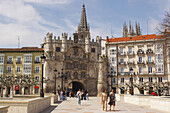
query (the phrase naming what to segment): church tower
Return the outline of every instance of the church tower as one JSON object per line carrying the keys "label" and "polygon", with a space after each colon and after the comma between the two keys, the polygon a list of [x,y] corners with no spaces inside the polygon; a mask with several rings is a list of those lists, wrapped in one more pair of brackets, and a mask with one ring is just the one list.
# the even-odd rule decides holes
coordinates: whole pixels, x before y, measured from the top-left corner
{"label": "church tower", "polygon": [[85,5],[83,4],[82,8],[81,19],[77,29],[77,33],[72,34],[74,35],[74,43],[85,43],[85,39],[86,37],[90,37],[90,28],[88,23],[87,25],[87,21],[86,12]]}

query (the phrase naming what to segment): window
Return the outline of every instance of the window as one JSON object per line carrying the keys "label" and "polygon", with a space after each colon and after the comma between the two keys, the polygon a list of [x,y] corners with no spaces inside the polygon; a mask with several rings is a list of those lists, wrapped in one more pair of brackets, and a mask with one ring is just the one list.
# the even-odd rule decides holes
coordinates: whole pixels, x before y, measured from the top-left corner
{"label": "window", "polygon": [[158,62],[161,63],[162,63],[162,55],[160,54],[158,54],[157,59]]}
{"label": "window", "polygon": [[8,57],[8,62],[12,62],[13,57],[11,56]]}
{"label": "window", "polygon": [[40,67],[36,67],[35,72],[35,73],[39,73],[40,69]]}
{"label": "window", "polygon": [[114,57],[112,57],[112,61],[110,62],[115,62],[116,60],[116,58]]}
{"label": "window", "polygon": [[124,63],[124,59],[120,59],[120,63],[123,64]]}
{"label": "window", "polygon": [[0,74],[3,74],[4,67],[2,66],[0,66]]}
{"label": "window", "polygon": [[39,76],[37,76],[39,75],[35,76],[35,79],[38,83],[39,79]]}
{"label": "window", "polygon": [[24,56],[24,63],[32,63],[32,56]]}
{"label": "window", "polygon": [[124,69],[125,68],[121,67],[121,75],[125,74],[124,73]]}
{"label": "window", "polygon": [[2,56],[0,56],[0,63],[4,63],[4,57]]}
{"label": "window", "polygon": [[35,58],[35,62],[38,62],[36,63],[40,62],[40,57],[38,56],[36,57]]}
{"label": "window", "polygon": [[157,73],[163,73],[163,65],[157,65]]}
{"label": "window", "polygon": [[133,82],[133,78],[129,78],[130,83],[132,80]]}
{"label": "window", "polygon": [[132,48],[129,48],[129,54],[132,54]]}
{"label": "window", "polygon": [[86,74],[85,72],[81,72],[81,77],[84,78]]}
{"label": "window", "polygon": [[15,63],[21,63],[21,57],[17,57],[17,62]]}
{"label": "window", "polygon": [[134,68],[133,67],[129,67],[129,71],[131,75],[133,73],[134,72],[130,70]]}
{"label": "window", "polygon": [[153,82],[152,79],[152,77],[149,77],[149,82]]}
{"label": "window", "polygon": [[152,67],[148,67],[148,73],[151,74],[152,72]]}
{"label": "window", "polygon": [[12,67],[7,67],[7,73],[11,73],[12,71]]}
{"label": "window", "polygon": [[26,74],[31,74],[31,65],[24,65],[23,73]]}
{"label": "window", "polygon": [[22,67],[18,66],[16,72],[19,73],[21,72],[21,68]]}
{"label": "window", "polygon": [[112,78],[112,84],[116,84],[116,79],[114,78]]}
{"label": "window", "polygon": [[124,78],[121,78],[121,84],[124,84]]}
{"label": "window", "polygon": [[56,47],[56,52],[60,52],[60,47]]}
{"label": "window", "polygon": [[161,82],[162,82],[162,77],[158,77],[158,81]]}
{"label": "window", "polygon": [[95,48],[93,48],[92,47],[91,52],[94,52],[95,54]]}
{"label": "window", "polygon": [[143,67],[139,67],[139,74],[142,74],[143,72]]}
{"label": "window", "polygon": [[157,44],[156,47],[157,52],[161,52],[162,48],[162,44]]}
{"label": "window", "polygon": [[123,54],[123,48],[120,48],[120,54]]}
{"label": "window", "polygon": [[148,56],[148,62],[152,62],[152,56]]}
{"label": "window", "polygon": [[110,55],[115,55],[116,54],[116,50],[115,49],[111,49],[110,51]]}
{"label": "window", "polygon": [[139,82],[143,82],[143,77],[140,77],[139,80]]}
{"label": "window", "polygon": [[142,57],[139,57],[139,63],[142,63]]}

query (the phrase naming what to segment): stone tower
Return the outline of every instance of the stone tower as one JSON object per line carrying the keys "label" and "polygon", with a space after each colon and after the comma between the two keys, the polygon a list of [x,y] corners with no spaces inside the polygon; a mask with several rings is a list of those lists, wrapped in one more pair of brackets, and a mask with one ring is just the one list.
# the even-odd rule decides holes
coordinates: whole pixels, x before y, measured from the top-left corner
{"label": "stone tower", "polygon": [[100,97],[103,91],[106,90],[107,90],[107,74],[106,76],[107,71],[106,62],[107,64],[106,59],[105,57],[101,57],[100,55],[99,60],[99,66],[98,81],[97,87],[98,91],[97,96],[99,96]]}

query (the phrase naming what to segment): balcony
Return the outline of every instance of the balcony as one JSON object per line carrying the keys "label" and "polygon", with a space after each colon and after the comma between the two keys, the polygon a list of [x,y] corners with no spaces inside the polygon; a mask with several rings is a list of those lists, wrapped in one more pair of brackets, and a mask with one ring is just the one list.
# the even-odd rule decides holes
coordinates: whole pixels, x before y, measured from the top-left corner
{"label": "balcony", "polygon": [[146,54],[153,54],[153,50],[149,49],[146,51]]}
{"label": "balcony", "polygon": [[147,64],[150,65],[154,65],[155,64],[154,61],[150,61],[148,62],[147,60]]}
{"label": "balcony", "polygon": [[20,70],[17,71],[16,69],[16,74],[21,74],[21,70],[19,71]]}
{"label": "balcony", "polygon": [[128,65],[135,65],[135,64],[134,60],[133,62],[128,62]]}
{"label": "balcony", "polygon": [[130,56],[134,56],[135,54],[134,50],[133,52],[127,52],[127,55]]}
{"label": "balcony", "polygon": [[130,75],[129,72],[119,72],[119,75]]}
{"label": "balcony", "polygon": [[21,64],[21,61],[17,61],[16,64]]}
{"label": "balcony", "polygon": [[137,62],[138,65],[145,65],[145,64],[144,60],[143,62]]}
{"label": "balcony", "polygon": [[33,63],[37,64],[40,64],[40,61],[36,61]]}
{"label": "balcony", "polygon": [[127,65],[126,62],[119,62],[119,65]]}
{"label": "balcony", "polygon": [[12,70],[7,70],[6,73],[12,73]]}
{"label": "balcony", "polygon": [[34,73],[40,73],[40,71],[39,70],[35,70]]}
{"label": "balcony", "polygon": [[7,61],[7,64],[13,64],[13,62],[11,61]]}
{"label": "balcony", "polygon": [[141,49],[140,49],[137,51],[137,55],[144,55],[144,51]]}
{"label": "balcony", "polygon": [[119,52],[118,55],[121,56],[126,56],[126,52]]}

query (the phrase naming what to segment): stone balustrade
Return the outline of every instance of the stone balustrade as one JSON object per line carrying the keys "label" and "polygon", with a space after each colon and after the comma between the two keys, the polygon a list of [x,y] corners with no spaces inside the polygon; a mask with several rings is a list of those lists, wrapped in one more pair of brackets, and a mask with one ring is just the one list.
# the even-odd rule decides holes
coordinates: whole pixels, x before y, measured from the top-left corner
{"label": "stone balustrade", "polygon": [[136,105],[145,107],[149,107],[149,108],[162,111],[166,112],[170,112],[170,96],[169,98],[167,97],[151,96],[139,95],[140,96],[135,95],[131,96],[132,95],[127,95],[123,94],[125,95],[116,94],[116,100],[119,101],[125,101],[123,102],[128,103]]}
{"label": "stone balustrade", "polygon": [[8,110],[9,106],[0,106],[0,113],[8,113]]}

